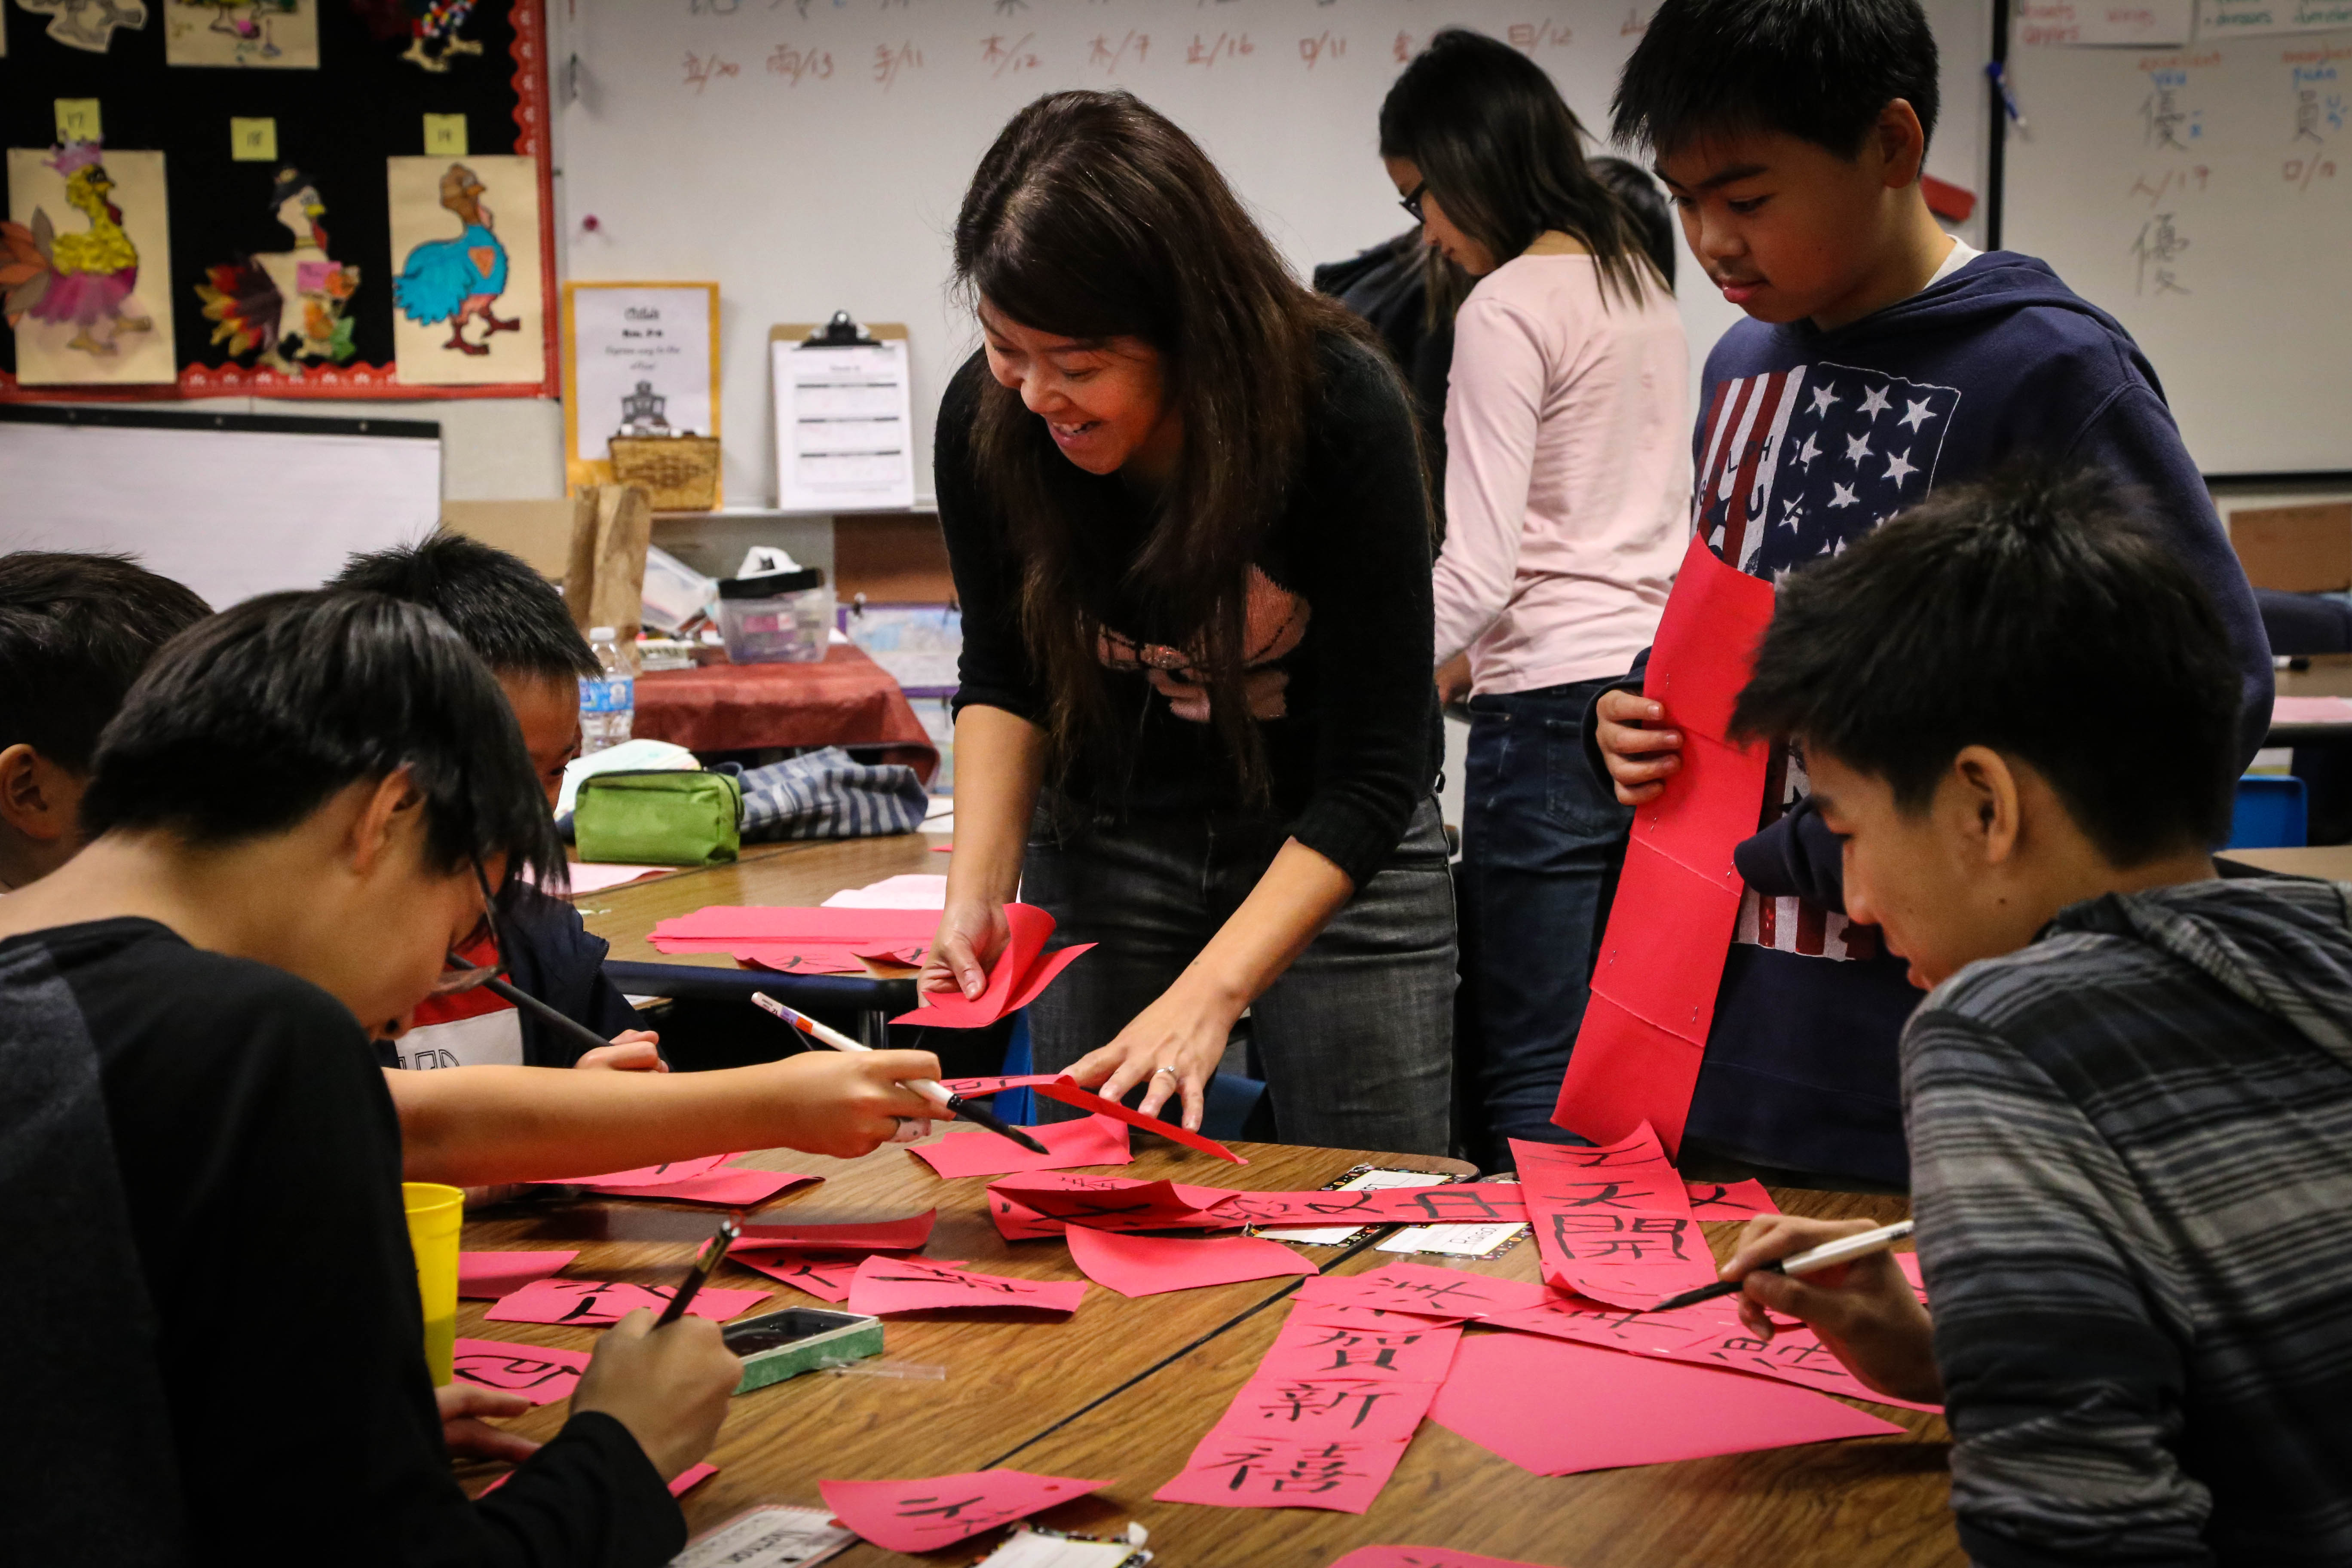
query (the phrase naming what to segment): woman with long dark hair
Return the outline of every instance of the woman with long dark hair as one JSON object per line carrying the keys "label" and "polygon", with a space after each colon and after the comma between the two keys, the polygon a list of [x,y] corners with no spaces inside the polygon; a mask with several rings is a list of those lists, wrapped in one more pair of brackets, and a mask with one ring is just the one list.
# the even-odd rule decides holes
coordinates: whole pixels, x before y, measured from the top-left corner
{"label": "woman with long dark hair", "polygon": [[1584,710],[1651,641],[1688,533],[1687,349],[1669,284],[1647,255],[1639,216],[1582,154],[1582,128],[1545,72],[1520,52],[1475,32],[1446,28],[1399,76],[1380,113],[1381,153],[1406,206],[1423,225],[1425,239],[1477,280],[1456,313],[1446,410],[1445,543],[1435,569],[1433,658],[1440,669],[1467,650],[1471,697],[1460,877],[1467,1054],[1476,1060],[1486,1161],[1507,1163],[1506,1137],[1561,1141],[1549,1119],[1582,1015],[1605,882],[1631,819],[1582,755]]}
{"label": "woman with long dark hair", "polygon": [[979,165],[955,224],[955,266],[984,342],[942,398],[936,456],[940,510],[962,610],[956,850],[924,988],[977,993],[1014,891],[1055,915],[1060,939],[1097,943],[1029,1009],[1037,1061],[1117,1097],[1142,1084],[1147,1110],[1180,1096],[1186,1124],[1199,1126],[1204,1087],[1246,1008],[1283,1139],[1328,1145],[1443,1153],[1448,1142],[1454,939],[1447,852],[1431,790],[1440,755],[1430,675],[1432,519],[1407,393],[1355,318],[1298,283],[1196,142],[1126,93],[1064,92],[1016,114]]}

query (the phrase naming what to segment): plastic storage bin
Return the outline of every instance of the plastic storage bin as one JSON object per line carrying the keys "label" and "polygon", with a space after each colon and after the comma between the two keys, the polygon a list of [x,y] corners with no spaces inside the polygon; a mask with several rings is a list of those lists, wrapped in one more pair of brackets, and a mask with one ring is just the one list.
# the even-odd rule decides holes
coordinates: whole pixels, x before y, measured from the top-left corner
{"label": "plastic storage bin", "polygon": [[720,626],[728,658],[731,663],[818,662],[824,658],[834,617],[834,601],[820,568],[720,581],[718,586]]}
{"label": "plastic storage bin", "polygon": [[2303,780],[2290,776],[2243,774],[2236,787],[2231,833],[2227,848],[2301,847],[2307,842],[2305,790]]}

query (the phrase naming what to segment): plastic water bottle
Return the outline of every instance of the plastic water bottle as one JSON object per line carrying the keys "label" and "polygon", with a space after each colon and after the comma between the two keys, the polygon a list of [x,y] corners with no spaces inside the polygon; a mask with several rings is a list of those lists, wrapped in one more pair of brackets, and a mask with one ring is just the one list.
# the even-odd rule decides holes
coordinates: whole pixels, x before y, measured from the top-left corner
{"label": "plastic water bottle", "polygon": [[584,755],[631,739],[634,716],[634,648],[624,648],[614,627],[600,626],[590,630],[591,647],[603,671],[598,679],[583,678],[580,682],[582,745]]}

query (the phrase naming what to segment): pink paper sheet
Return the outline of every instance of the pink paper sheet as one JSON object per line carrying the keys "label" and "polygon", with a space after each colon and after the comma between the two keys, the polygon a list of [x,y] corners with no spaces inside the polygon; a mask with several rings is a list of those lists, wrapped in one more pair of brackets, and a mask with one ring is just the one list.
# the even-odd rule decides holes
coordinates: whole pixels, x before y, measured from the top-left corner
{"label": "pink paper sheet", "polygon": [[573,861],[568,867],[569,893],[573,896],[584,895],[633,882],[646,877],[667,872],[675,868],[670,867]]}
{"label": "pink paper sheet", "polygon": [[1108,1115],[1183,1145],[1241,1166],[1250,1162],[1214,1141],[1173,1122],[1147,1115],[1080,1087],[1066,1073],[1034,1089],[1036,1093],[1097,1114]]}
{"label": "pink paper sheet", "polygon": [[558,1273],[578,1255],[577,1250],[530,1250],[523,1251],[461,1251],[459,1255],[458,1294],[461,1299],[499,1300],[533,1281]]}
{"label": "pink paper sheet", "polygon": [[775,1247],[811,1251],[919,1251],[927,1242],[936,1223],[935,1208],[915,1215],[882,1222],[853,1223],[799,1222],[795,1223],[745,1224],[733,1253]]}
{"label": "pink paper sheet", "polygon": [[839,1303],[846,1300],[853,1278],[866,1254],[845,1254],[824,1256],[786,1252],[770,1253],[730,1251],[730,1260],[830,1302]]}
{"label": "pink paper sheet", "polygon": [[1589,1005],[1555,1107],[1554,1122],[1596,1140],[1615,1140],[1647,1121],[1670,1150],[1679,1146],[1744,886],[1730,860],[1732,847],[1759,825],[1769,747],[1732,745],[1727,731],[1732,709],[1774,605],[1773,586],[1725,563],[1695,533],[1661,620],[1644,677],[1644,694],[1664,704],[1670,723],[1684,734],[1683,765],[1657,797],[1637,808],[1626,863],[1603,934]]}
{"label": "pink paper sheet", "polygon": [[684,1182],[717,1170],[739,1156],[734,1153],[723,1153],[661,1163],[614,1173],[541,1181],[531,1184],[593,1185],[607,1188],[650,1188]]}
{"label": "pink paper sheet", "polygon": [[1366,1224],[1525,1223],[1528,1215],[1517,1184],[1497,1183],[1349,1190],[1237,1193],[1219,1205],[1219,1212],[1234,1215],[1260,1226],[1353,1226]]}
{"label": "pink paper sheet", "polygon": [[877,1317],[926,1310],[985,1308],[1065,1313],[1076,1311],[1087,1288],[1083,1281],[1046,1281],[988,1275],[929,1260],[868,1256],[853,1277],[848,1301],[850,1311]]}
{"label": "pink paper sheet", "polygon": [[460,1380],[492,1389],[519,1394],[539,1406],[567,1399],[592,1359],[588,1352],[496,1341],[459,1338],[455,1342],[454,1375]]}
{"label": "pink paper sheet", "polygon": [[982,1531],[1094,1492],[1114,1482],[1045,1476],[1004,1468],[918,1479],[860,1481],[821,1479],[818,1484],[824,1500],[843,1523],[866,1541],[891,1552],[913,1553],[940,1549]]}
{"label": "pink paper sheet", "polygon": [[1438,1384],[1362,1379],[1287,1380],[1258,1376],[1244,1386],[1213,1429],[1226,1436],[1253,1435],[1316,1438],[1405,1442],[1412,1436],[1434,1397]]}
{"label": "pink paper sheet", "polygon": [[1685,1184],[1694,1216],[1703,1220],[1731,1219],[1777,1215],[1780,1213],[1760,1181],[1748,1180],[1728,1184],[1691,1182]]}
{"label": "pink paper sheet", "polygon": [[[793,974],[835,974],[861,976],[870,973],[862,953],[875,944],[763,943],[735,943],[722,949],[744,967]],[[661,947],[659,951],[699,951],[705,949]]]}
{"label": "pink paper sheet", "polygon": [[1132,1159],[1127,1125],[1110,1119],[1097,1116],[1027,1129],[1050,1152],[1039,1156],[989,1131],[959,1126],[931,1142],[911,1146],[907,1152],[931,1167],[939,1176],[949,1179],[1076,1167],[1126,1164]]}
{"label": "pink paper sheet", "polygon": [[1485,1556],[1436,1547],[1383,1545],[1360,1548],[1334,1562],[1328,1568],[1543,1568],[1543,1565]]}
{"label": "pink paper sheet", "polygon": [[1405,1441],[1274,1436],[1213,1430],[1194,1451],[1185,1469],[1153,1494],[1156,1500],[1231,1507],[1312,1508],[1361,1514],[1367,1510],[1405,1452]]}
{"label": "pink paper sheet", "polygon": [[1503,1333],[1474,1337],[1463,1344],[1430,1414],[1440,1424],[1537,1475],[1562,1475],[1625,1466],[1665,1462],[1841,1438],[1900,1434],[1903,1429],[1819,1394],[1764,1379],[1528,1334]]}
{"label": "pink paper sheet", "polygon": [[940,910],[839,907],[708,906],[692,913],[658,921],[650,936],[654,945],[670,952],[665,943],[697,944],[716,947],[742,942],[834,944],[843,946],[897,942],[929,942],[940,921]]}
{"label": "pink paper sheet", "polygon": [[1261,1363],[1253,1381],[1328,1381],[1333,1379],[1391,1383],[1439,1383],[1444,1381],[1464,1332],[1460,1328],[1438,1324],[1386,1330],[1345,1328],[1294,1320],[1287,1321]]}
{"label": "pink paper sheet", "polygon": [[1162,1180],[1141,1182],[1129,1179],[1094,1177],[1075,1181],[1052,1172],[1011,1176],[991,1184],[990,1190],[1042,1216],[1066,1224],[1118,1230],[1234,1227],[1241,1221],[1221,1215],[1200,1200],[1208,1195],[1213,1205],[1223,1192]]}
{"label": "pink paper sheet", "polygon": [[1107,1232],[1072,1225],[1066,1232],[1072,1259],[1088,1279],[1129,1298],[1285,1276],[1315,1276],[1317,1266],[1280,1242],[1240,1237],[1196,1239],[1151,1237]]}
{"label": "pink paper sheet", "polygon": [[1391,1311],[1448,1317],[1485,1319],[1539,1304],[1551,1294],[1543,1285],[1483,1276],[1458,1269],[1402,1261],[1354,1276],[1322,1275],[1301,1286],[1296,1299],[1302,1303],[1370,1307]]}
{"label": "pink paper sheet", "polygon": [[624,1186],[591,1184],[586,1190],[601,1195],[672,1202],[698,1202],[747,1209],[764,1203],[782,1193],[819,1182],[821,1177],[794,1173],[728,1167],[659,1186]]}
{"label": "pink paper sheet", "polygon": [[1004,905],[1009,932],[1007,943],[989,968],[986,986],[977,998],[953,994],[924,994],[918,1007],[891,1022],[954,1028],[983,1027],[1029,1005],[1076,958],[1095,945],[1088,943],[1068,946],[1047,954],[1044,949],[1055,926],[1052,915],[1036,907],[1016,902]]}
{"label": "pink paper sheet", "polygon": [[[660,1312],[674,1295],[677,1287],[572,1279],[541,1279],[498,1301],[484,1314],[489,1321],[591,1325],[613,1323],[639,1307]],[[705,1286],[687,1307],[687,1314],[722,1322],[771,1298],[770,1291]]]}
{"label": "pink paper sheet", "polygon": [[1016,1241],[1066,1237],[1069,1227],[1062,1221],[1048,1218],[999,1193],[991,1192],[984,1194],[987,1212],[1004,1240]]}

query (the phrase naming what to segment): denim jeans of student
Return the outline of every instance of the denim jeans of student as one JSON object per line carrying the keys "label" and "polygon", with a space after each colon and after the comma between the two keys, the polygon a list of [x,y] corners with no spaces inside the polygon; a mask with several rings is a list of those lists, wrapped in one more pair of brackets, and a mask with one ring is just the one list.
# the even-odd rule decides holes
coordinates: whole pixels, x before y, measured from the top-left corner
{"label": "denim jeans of student", "polygon": [[[1452,888],[1443,828],[1433,798],[1419,805],[1392,856],[1251,1008],[1252,1032],[1281,1141],[1297,1144],[1444,1155],[1449,1149],[1454,1000],[1457,961]],[[1056,1071],[1113,1039],[1130,1020],[1162,994],[1254,889],[1286,837],[1281,826],[1260,821],[1143,822],[1097,817],[1049,802],[1040,807],[1026,851],[1022,897],[1055,915],[1056,942],[1100,944],[1070,965],[1029,1010],[1036,1072]],[[1041,1099],[1038,1113],[1049,1120],[1076,1112]]]}
{"label": "denim jeans of student", "polygon": [[1586,1003],[1593,952],[1633,816],[1589,764],[1580,732],[1585,711],[1612,679],[1471,698],[1463,815],[1463,852],[1457,876],[1463,950],[1463,1057],[1476,1079],[1470,1092],[1471,1153],[1489,1169],[1509,1168],[1507,1137],[1550,1142],[1582,1142],[1549,1121]]}

